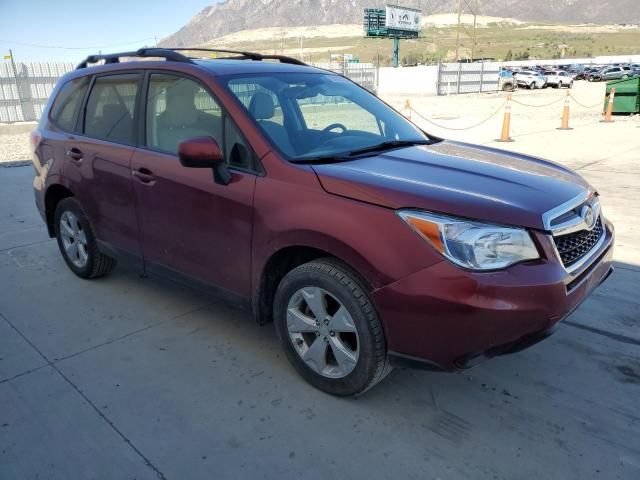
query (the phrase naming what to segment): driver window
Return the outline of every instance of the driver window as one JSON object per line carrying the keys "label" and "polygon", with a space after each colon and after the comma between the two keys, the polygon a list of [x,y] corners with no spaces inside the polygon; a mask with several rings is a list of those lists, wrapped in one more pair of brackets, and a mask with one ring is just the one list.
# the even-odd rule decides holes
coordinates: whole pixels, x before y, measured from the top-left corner
{"label": "driver window", "polygon": [[[371,133],[377,135],[383,135],[381,131],[375,116],[350,100],[341,96],[327,96],[319,94],[309,98],[297,99],[297,102],[307,127],[307,128],[321,131],[333,124],[339,119],[348,119],[348,123],[345,125],[347,129]],[[336,125],[336,131],[340,130]]]}
{"label": "driver window", "polygon": [[146,145],[154,149],[173,154],[177,154],[178,144],[187,139],[200,136],[211,136],[223,147],[222,111],[216,102],[206,90],[193,80],[179,76],[163,74],[151,74],[147,98],[146,123]]}

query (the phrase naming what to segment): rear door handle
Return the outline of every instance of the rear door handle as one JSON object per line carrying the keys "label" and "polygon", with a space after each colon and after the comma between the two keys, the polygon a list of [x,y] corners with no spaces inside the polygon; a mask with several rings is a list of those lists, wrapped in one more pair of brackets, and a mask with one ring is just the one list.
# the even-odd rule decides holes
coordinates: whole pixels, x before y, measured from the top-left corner
{"label": "rear door handle", "polygon": [[73,147],[67,151],[67,156],[74,160],[79,161],[83,159],[83,155],[82,151],[75,147]]}
{"label": "rear door handle", "polygon": [[143,167],[132,171],[133,176],[137,178],[140,182],[146,184],[151,185],[155,183],[155,178],[152,172],[148,169]]}

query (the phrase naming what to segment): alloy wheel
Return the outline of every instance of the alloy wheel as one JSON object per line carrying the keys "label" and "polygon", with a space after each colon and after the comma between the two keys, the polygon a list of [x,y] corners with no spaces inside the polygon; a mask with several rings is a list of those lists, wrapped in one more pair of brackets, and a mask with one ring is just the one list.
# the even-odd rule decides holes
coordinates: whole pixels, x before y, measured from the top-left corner
{"label": "alloy wheel", "polygon": [[359,357],[360,345],[357,329],[350,313],[344,305],[334,296],[325,290],[318,287],[305,287],[295,292],[288,303],[286,320],[288,334],[294,348],[302,360],[315,372],[325,377],[334,379],[346,377],[355,369]]}
{"label": "alloy wheel", "polygon": [[62,239],[62,243],[66,254],[69,260],[78,268],[83,268],[87,264],[88,258],[88,251],[86,234],[76,216],[72,211],[65,211],[60,218],[60,232]]}

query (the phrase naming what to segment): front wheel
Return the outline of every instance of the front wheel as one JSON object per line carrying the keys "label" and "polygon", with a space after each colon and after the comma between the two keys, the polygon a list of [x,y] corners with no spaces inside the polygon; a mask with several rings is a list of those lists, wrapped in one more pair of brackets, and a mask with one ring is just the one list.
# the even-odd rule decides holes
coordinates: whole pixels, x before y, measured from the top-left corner
{"label": "front wheel", "polygon": [[536,87],[535,82],[533,82],[529,85],[529,89],[534,90]]}
{"label": "front wheel", "polygon": [[60,251],[69,268],[79,277],[87,279],[100,277],[111,271],[116,264],[115,260],[101,253],[98,248],[96,240],[88,220],[79,202],[71,196],[60,201],[55,209],[54,224],[57,241]]}
{"label": "front wheel", "polygon": [[350,268],[333,259],[321,259],[297,267],[287,274],[278,286],[274,303],[274,317],[277,333],[288,359],[301,376],[316,388],[335,396],[351,396],[361,394],[382,380],[390,370],[382,325],[362,281]]}

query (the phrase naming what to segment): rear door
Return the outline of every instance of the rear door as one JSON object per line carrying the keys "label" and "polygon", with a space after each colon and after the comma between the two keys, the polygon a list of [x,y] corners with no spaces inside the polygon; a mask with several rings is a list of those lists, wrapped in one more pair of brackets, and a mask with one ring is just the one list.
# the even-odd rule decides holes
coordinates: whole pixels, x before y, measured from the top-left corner
{"label": "rear door", "polygon": [[71,189],[82,205],[91,222],[97,238],[105,248],[113,247],[122,252],[140,257],[140,247],[131,178],[131,161],[137,136],[136,110],[142,77],[140,73],[119,73],[97,76],[93,79],[89,93],[78,121],[78,133],[68,139],[65,146],[67,158],[65,165],[65,176]]}
{"label": "rear door", "polygon": [[[233,122],[223,111],[209,90],[195,79],[176,74],[150,73],[146,81],[145,108],[145,122],[140,149],[135,152],[132,162],[133,182],[140,225],[142,247],[146,266],[151,271],[161,274],[182,275],[245,297],[250,296],[250,276],[254,186],[257,174],[256,161],[248,145]],[[224,150],[232,175],[229,186],[214,183],[212,170],[184,168],[177,157],[178,143],[196,136],[212,136]]]}

